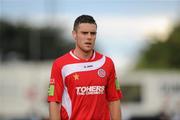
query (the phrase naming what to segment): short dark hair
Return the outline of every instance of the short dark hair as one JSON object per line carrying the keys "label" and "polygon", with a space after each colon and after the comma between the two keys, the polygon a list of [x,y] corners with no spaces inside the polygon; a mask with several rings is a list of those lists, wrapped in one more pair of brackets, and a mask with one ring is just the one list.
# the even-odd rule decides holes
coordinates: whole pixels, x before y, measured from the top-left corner
{"label": "short dark hair", "polygon": [[97,28],[97,25],[96,22],[93,17],[89,15],[82,15],[78,17],[77,17],[75,21],[74,22],[73,30],[76,31],[78,26],[80,25],[78,24],[85,23],[95,24]]}

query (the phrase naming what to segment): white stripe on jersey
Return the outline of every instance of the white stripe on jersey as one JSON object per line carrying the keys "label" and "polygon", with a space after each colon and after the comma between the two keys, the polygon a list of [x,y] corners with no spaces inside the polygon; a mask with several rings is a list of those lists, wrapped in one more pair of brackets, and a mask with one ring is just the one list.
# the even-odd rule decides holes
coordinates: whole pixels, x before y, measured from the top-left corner
{"label": "white stripe on jersey", "polygon": [[105,62],[105,56],[102,57],[102,58],[96,61],[91,62],[87,62],[79,63],[70,64],[63,66],[61,71],[63,79],[64,81],[65,79],[65,77],[73,73],[77,72],[88,71],[95,70],[103,66]]}
{"label": "white stripe on jersey", "polygon": [[70,119],[72,111],[72,106],[70,97],[68,93],[67,87],[65,86],[64,85],[64,90],[62,98],[62,105],[65,109],[68,115],[69,119]]}

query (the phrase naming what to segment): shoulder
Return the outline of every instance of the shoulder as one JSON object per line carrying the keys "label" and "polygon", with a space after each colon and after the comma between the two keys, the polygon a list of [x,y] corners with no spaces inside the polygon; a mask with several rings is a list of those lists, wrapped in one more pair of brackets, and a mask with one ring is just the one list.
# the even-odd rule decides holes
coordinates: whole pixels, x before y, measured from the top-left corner
{"label": "shoulder", "polygon": [[100,58],[105,57],[106,61],[107,62],[111,64],[114,64],[112,59],[108,56],[102,54],[98,52],[96,52],[98,58]]}
{"label": "shoulder", "polygon": [[66,62],[70,60],[71,57],[69,53],[70,52],[66,53],[63,55],[57,58],[53,61],[53,64],[56,64],[57,66],[61,66],[65,64],[66,64]]}
{"label": "shoulder", "polygon": [[107,63],[108,62],[112,64],[114,64],[112,59],[110,57],[106,56]]}
{"label": "shoulder", "polygon": [[101,59],[101,58],[105,60],[103,60],[104,62],[103,61],[104,66],[105,66],[110,70],[114,69],[115,67],[113,60],[108,56],[105,55],[98,52],[96,52],[97,60]]}

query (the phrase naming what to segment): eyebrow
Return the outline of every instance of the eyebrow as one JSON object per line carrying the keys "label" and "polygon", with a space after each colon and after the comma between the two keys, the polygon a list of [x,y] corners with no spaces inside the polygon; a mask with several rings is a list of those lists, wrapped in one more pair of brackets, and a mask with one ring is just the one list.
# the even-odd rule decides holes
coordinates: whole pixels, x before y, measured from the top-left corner
{"label": "eyebrow", "polygon": [[86,34],[90,33],[91,34],[96,34],[98,32],[87,32],[81,31],[81,33]]}

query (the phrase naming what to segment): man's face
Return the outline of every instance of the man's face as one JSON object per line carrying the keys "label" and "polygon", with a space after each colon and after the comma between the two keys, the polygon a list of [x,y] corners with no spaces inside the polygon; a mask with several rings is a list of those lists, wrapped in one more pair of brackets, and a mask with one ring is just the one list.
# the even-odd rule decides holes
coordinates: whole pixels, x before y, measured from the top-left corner
{"label": "man's face", "polygon": [[93,50],[95,42],[96,36],[96,34],[97,28],[95,24],[85,23],[81,23],[78,27],[76,31],[73,31],[73,36],[76,41],[76,47],[77,47],[83,51],[84,52],[91,52],[89,51]]}

